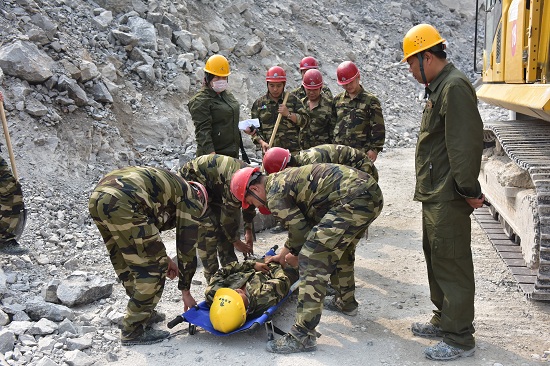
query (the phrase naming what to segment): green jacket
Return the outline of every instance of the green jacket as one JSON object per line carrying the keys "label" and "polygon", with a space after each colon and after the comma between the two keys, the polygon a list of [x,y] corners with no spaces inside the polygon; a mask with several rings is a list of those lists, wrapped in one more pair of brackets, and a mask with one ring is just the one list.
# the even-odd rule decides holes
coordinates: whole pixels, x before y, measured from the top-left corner
{"label": "green jacket", "polygon": [[[369,175],[356,169],[336,164],[313,164],[300,167],[288,168],[280,172],[268,175],[266,179],[266,192],[267,206],[274,218],[282,222],[289,229],[288,239],[284,246],[293,254],[297,255],[306,241],[315,237],[315,233],[311,232],[313,227],[318,224],[333,206],[342,206],[368,191],[374,191],[378,189],[376,181]],[[337,231],[338,224],[334,224]]]}
{"label": "green jacket", "polygon": [[332,143],[333,139],[333,128],[334,124],[332,111],[333,107],[332,99],[322,93],[321,92],[319,103],[314,109],[310,110],[307,97],[306,97],[301,100],[309,114],[309,123],[300,130],[300,145],[302,149],[307,149],[319,145]]}
{"label": "green jacket", "polygon": [[318,163],[329,163],[345,165],[362,171],[368,174],[378,181],[378,174],[377,169],[367,155],[362,151],[345,145],[327,144],[322,144],[309,149],[303,150],[296,154],[293,154],[289,166],[301,166]]}
{"label": "green jacket", "polygon": [[277,263],[269,263],[269,273],[257,272],[253,269],[256,261],[252,260],[247,260],[242,263],[233,262],[219,269],[211,279],[209,284],[205,291],[206,303],[212,304],[215,294],[218,289],[227,287],[234,289],[244,288],[249,300],[247,311],[248,316],[253,317],[259,316],[270,307],[280,302],[289,292],[292,283],[288,273]]}
{"label": "green jacket", "polygon": [[[208,193],[208,198],[209,206],[216,205],[220,207],[220,223],[227,238],[230,242],[236,241],[239,237],[240,216],[242,204],[230,191],[230,184],[231,178],[236,171],[240,169],[248,166],[245,162],[228,156],[213,154],[201,156],[188,162],[180,168],[178,174],[188,181],[196,181],[204,185]],[[252,223],[256,213],[255,209],[252,205],[249,209],[243,210],[242,215],[245,229],[252,228]],[[209,208],[206,213],[211,216],[212,212]]]}
{"label": "green jacket", "polygon": [[457,190],[467,197],[480,197],[481,189],[478,181],[483,147],[483,124],[477,106],[477,97],[474,89],[465,75],[449,62],[428,86],[429,97],[424,110],[416,150],[416,157],[415,161],[417,178],[414,199],[423,202],[436,202],[447,201],[462,198]]}
{"label": "green jacket", "polygon": [[[304,126],[308,123],[309,117],[304,105],[298,98],[291,93],[288,98],[286,105],[290,112],[296,114],[297,119],[296,123],[285,117],[281,118],[273,145],[287,149],[293,152],[300,150],[299,138],[300,128]],[[260,123],[260,132],[268,144],[275,126],[278,114],[278,106],[282,103],[284,94],[276,101],[272,100],[268,94],[257,99],[253,104],[251,111],[251,118],[258,118]],[[259,144],[259,138],[257,135],[253,137],[253,142]]]}
{"label": "green jacket", "polygon": [[213,152],[224,155],[239,158],[239,151],[241,140],[240,132],[238,127],[239,119],[239,104],[232,94],[228,91],[224,91],[219,94],[208,88],[203,88],[189,100],[188,107],[195,126],[195,134],[197,145],[197,149],[196,156],[206,155]]}
{"label": "green jacket", "polygon": [[385,126],[380,102],[376,96],[366,91],[362,88],[361,92],[352,100],[346,90],[334,97],[334,112],[333,110],[335,124],[333,133],[334,139],[333,143],[347,145],[361,150],[366,153],[370,150],[378,152],[382,151],[385,140]]}

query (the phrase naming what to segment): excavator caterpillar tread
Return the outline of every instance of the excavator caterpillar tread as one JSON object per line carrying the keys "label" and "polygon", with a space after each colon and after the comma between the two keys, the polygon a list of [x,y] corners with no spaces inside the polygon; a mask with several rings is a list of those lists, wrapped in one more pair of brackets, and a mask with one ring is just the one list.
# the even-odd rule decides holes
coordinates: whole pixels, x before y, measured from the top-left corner
{"label": "excavator caterpillar tread", "polygon": [[530,298],[537,300],[550,300],[550,124],[537,120],[515,120],[513,121],[495,121],[485,122],[484,129],[492,131],[496,137],[502,149],[512,161],[529,173],[535,187],[536,196],[535,203],[536,210],[533,214],[535,241],[538,247],[538,269],[529,269],[526,265],[519,243],[521,239],[516,237],[512,232],[494,228],[495,218],[500,216],[486,209],[476,210],[475,216],[480,225],[485,228],[488,236],[496,250],[507,264],[523,292]]}

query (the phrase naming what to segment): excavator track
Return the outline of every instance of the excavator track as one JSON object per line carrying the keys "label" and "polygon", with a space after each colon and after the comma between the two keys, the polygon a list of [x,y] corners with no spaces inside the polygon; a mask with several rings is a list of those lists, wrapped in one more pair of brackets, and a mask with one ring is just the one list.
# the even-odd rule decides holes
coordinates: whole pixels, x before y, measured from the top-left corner
{"label": "excavator track", "polygon": [[490,209],[475,210],[475,218],[485,230],[494,247],[505,262],[517,281],[520,288],[528,297],[537,300],[550,300],[550,124],[540,120],[514,120],[512,121],[497,121],[485,122],[484,129],[493,133],[499,146],[514,163],[529,173],[534,186],[530,194],[517,193],[521,191],[512,187],[501,188],[500,192],[494,189],[496,178],[491,178],[489,171],[482,166],[480,182],[488,200],[492,205]]}

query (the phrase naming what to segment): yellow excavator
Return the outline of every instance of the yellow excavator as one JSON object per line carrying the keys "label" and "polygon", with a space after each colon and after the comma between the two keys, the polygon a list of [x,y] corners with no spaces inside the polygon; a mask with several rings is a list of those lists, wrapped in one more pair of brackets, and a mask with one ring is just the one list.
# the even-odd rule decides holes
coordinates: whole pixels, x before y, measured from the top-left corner
{"label": "yellow excavator", "polygon": [[484,140],[487,146],[495,145],[485,150],[480,177],[482,189],[491,205],[490,214],[501,223],[507,237],[516,247],[502,242],[495,245],[527,296],[536,300],[550,300],[550,0],[485,0],[484,5],[476,7],[476,31],[478,21],[484,22],[485,42],[483,49],[482,84],[477,90],[478,98],[486,103],[504,108],[510,112],[510,120],[484,121]]}

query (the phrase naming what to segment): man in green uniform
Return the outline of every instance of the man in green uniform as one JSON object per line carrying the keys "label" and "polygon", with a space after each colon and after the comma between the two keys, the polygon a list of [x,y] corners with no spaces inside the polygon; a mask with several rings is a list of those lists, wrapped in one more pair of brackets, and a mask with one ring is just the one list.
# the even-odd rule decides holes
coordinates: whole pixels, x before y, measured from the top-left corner
{"label": "man in green uniform", "polygon": [[309,123],[300,130],[300,145],[302,149],[307,149],[321,144],[332,143],[333,139],[333,129],[334,125],[332,112],[333,108],[332,98],[322,92],[323,82],[323,77],[319,70],[315,69],[310,69],[303,75],[302,85],[306,92],[306,97],[301,99],[302,103],[306,106],[306,109],[309,113]]}
{"label": "man in green uniform", "polygon": [[24,206],[22,190],[20,183],[16,180],[4,159],[0,156],[0,252],[7,254],[20,255],[28,252],[28,250],[20,246],[17,240],[16,230],[21,218],[21,212]]}
{"label": "man in green uniform", "polygon": [[243,298],[246,310],[246,315],[253,318],[260,315],[269,308],[282,300],[289,293],[291,285],[298,280],[298,274],[296,269],[288,266],[285,268],[281,265],[277,263],[271,263],[267,264],[253,260],[247,260],[242,263],[233,262],[219,269],[214,275],[205,291],[206,301],[208,304],[212,304],[216,291],[221,288],[230,288],[236,290]]}
{"label": "man in green uniform", "polygon": [[269,149],[263,159],[263,166],[266,172],[269,174],[281,171],[287,167],[295,167],[318,163],[327,163],[340,164],[355,168],[368,174],[378,181],[378,172],[372,161],[368,157],[365,153],[360,150],[348,146],[331,144],[324,144],[305,150],[303,150],[296,154],[292,155],[288,150],[276,147]]}
{"label": "man in green uniform", "polygon": [[365,152],[374,163],[376,161],[378,153],[382,151],[385,140],[385,126],[380,102],[376,96],[366,91],[360,83],[360,75],[359,70],[353,62],[349,61],[345,61],[340,64],[337,69],[337,81],[345,90],[341,93],[335,96],[333,101],[334,107],[335,124],[333,134],[334,138],[333,143],[350,146],[361,150]]}
{"label": "man in green uniform", "polygon": [[[305,74],[308,70],[314,69],[319,70],[319,63],[314,57],[310,56],[305,56],[301,61],[299,65],[299,69],[302,77],[303,78]],[[304,87],[303,82],[302,84],[291,92],[291,93],[295,95],[298,99],[303,100],[307,95],[306,89]],[[332,100],[333,96],[331,90],[327,85],[323,85],[321,91],[324,96]]]}
{"label": "man in green uniform", "polygon": [[252,137],[254,143],[260,147],[265,154],[269,146],[269,142],[275,126],[278,114],[281,113],[282,117],[273,142],[273,146],[278,146],[286,148],[293,152],[300,150],[299,138],[300,128],[308,123],[308,114],[302,102],[294,94],[289,94],[286,104],[283,104],[284,96],[284,90],[286,83],[286,73],[280,66],[273,66],[266,72],[267,94],[257,99],[253,104],[251,110],[251,118],[255,119],[259,119],[260,124],[259,133],[253,132],[249,133]]}
{"label": "man in green uniform", "polygon": [[[207,209],[207,196],[205,188],[197,182],[187,182],[177,175],[162,169],[150,167],[128,167],[113,171],[100,180],[91,195],[89,202],[89,211],[104,240],[115,271],[130,298],[122,324],[121,337],[122,345],[152,344],[161,341],[169,336],[169,332],[152,329],[148,327],[155,308],[163,292],[166,277],[173,278],[179,273],[179,287],[182,291],[182,297],[186,309],[197,304],[189,292],[191,279],[196,271],[196,257],[193,252],[196,247],[197,232],[196,225]],[[165,247],[160,237],[160,232],[176,228],[177,265],[167,256]]]}
{"label": "man in green uniform", "polygon": [[229,64],[226,58],[221,55],[213,55],[207,61],[204,68],[205,74],[204,87],[188,101],[188,107],[195,126],[195,134],[197,145],[196,156],[216,153],[239,158],[239,149],[242,143],[240,131],[238,127],[240,107],[233,94],[226,90],[230,73]]}
{"label": "man in green uniform", "polygon": [[245,233],[245,242],[241,242],[239,231],[241,211],[241,203],[230,193],[230,181],[232,176],[237,170],[247,166],[243,161],[223,155],[213,154],[202,156],[188,162],[179,171],[179,175],[189,181],[196,181],[204,185],[208,193],[208,209],[206,213],[211,220],[202,220],[199,228],[198,253],[203,265],[205,279],[209,282],[211,276],[219,269],[218,257],[222,266],[238,260],[235,252],[235,248],[246,255],[253,253],[253,220],[256,214],[254,208],[242,211]]}
{"label": "man in green uniform", "polygon": [[445,41],[433,26],[426,24],[420,24],[410,29],[403,39],[404,60],[409,64],[409,70],[417,81],[426,86],[426,102],[417,143],[415,164],[417,178],[414,199],[422,202],[423,248],[426,261],[431,300],[437,309],[428,323],[413,323],[411,329],[414,335],[426,337],[443,337],[442,341],[436,345],[426,348],[424,352],[427,358],[437,360],[447,360],[473,355],[475,348],[474,329],[473,325],[475,284],[471,247],[471,222],[470,215],[474,209],[482,206],[484,200],[478,180],[483,146],[483,124],[478,111],[476,93],[467,77],[446,60]]}
{"label": "man in green uniform", "polygon": [[[285,336],[275,341],[268,341],[267,350],[276,353],[308,352],[316,349],[317,327],[324,307],[352,316],[357,313],[358,304],[355,297],[354,258],[356,245],[364,232],[380,213],[383,205],[382,193],[376,181],[370,176],[358,170],[337,164],[316,164],[294,168],[288,168],[283,171],[266,176],[260,173],[259,168],[244,168],[234,174],[231,184],[231,192],[242,201],[244,209],[251,205],[258,207],[261,212],[270,212],[285,224],[289,230],[288,238],[283,249],[276,255],[265,260],[283,263],[288,253],[298,256],[300,279],[297,313],[293,327]],[[324,301],[329,278],[337,293],[332,301]]]}

